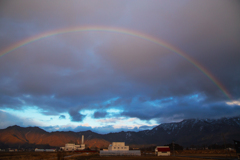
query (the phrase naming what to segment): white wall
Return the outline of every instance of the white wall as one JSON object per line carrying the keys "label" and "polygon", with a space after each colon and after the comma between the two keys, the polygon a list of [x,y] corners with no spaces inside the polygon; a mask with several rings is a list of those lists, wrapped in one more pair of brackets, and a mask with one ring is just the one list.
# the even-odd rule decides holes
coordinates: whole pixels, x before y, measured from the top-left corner
{"label": "white wall", "polygon": [[75,144],[68,143],[66,144],[65,145],[65,151],[75,150]]}
{"label": "white wall", "polygon": [[169,151],[167,152],[158,152],[158,156],[170,156],[170,152]]}
{"label": "white wall", "polygon": [[125,142],[113,142],[113,143],[109,145],[108,150],[113,151],[125,151],[129,150],[129,146],[125,146]]}
{"label": "white wall", "polygon": [[67,143],[66,145],[65,143],[65,147],[63,147],[65,151],[79,150],[81,150],[85,149],[85,144],[77,145],[71,143]]}

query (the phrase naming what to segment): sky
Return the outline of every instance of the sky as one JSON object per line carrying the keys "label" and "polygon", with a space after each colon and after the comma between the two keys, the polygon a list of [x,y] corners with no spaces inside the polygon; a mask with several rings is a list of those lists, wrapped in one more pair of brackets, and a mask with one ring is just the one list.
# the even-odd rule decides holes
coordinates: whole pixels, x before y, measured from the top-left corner
{"label": "sky", "polygon": [[210,118],[232,117],[240,115],[240,2],[236,0],[203,0],[199,1],[187,0],[94,0],[40,0],[0,0],[0,129],[15,125],[24,127],[37,126],[50,132],[55,131],[84,131],[89,130],[103,134],[122,131],[139,131],[149,129],[163,123],[179,122],[185,119],[197,118],[201,119]]}

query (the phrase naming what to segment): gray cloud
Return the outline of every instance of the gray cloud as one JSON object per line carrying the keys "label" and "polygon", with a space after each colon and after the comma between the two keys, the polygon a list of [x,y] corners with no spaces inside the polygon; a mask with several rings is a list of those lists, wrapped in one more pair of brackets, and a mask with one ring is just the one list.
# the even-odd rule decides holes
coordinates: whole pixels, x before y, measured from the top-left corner
{"label": "gray cloud", "polygon": [[93,118],[102,118],[106,117],[107,113],[108,112],[97,112],[99,111],[95,112],[93,116],[95,117]]}
{"label": "gray cloud", "polygon": [[44,115],[51,116],[49,115],[54,115],[55,116],[59,114],[57,112],[53,113],[55,112],[45,111],[43,112],[39,112],[42,113]]}
{"label": "gray cloud", "polygon": [[177,122],[184,120],[182,119],[203,118],[215,118],[215,119],[223,117],[232,117],[239,116],[240,110],[240,109],[239,105],[236,105],[230,106],[223,102],[206,103],[204,99],[200,101],[196,98],[183,97],[181,98],[175,98],[174,100],[170,101],[163,102],[157,103],[153,105],[147,105],[141,104],[141,102],[138,104],[134,104],[128,108],[131,108],[127,110],[122,113],[121,112],[122,116],[132,117],[136,117],[143,120],[148,120],[153,119],[157,120],[158,123]]}
{"label": "gray cloud", "polygon": [[155,127],[157,126],[145,126],[147,125],[139,127],[139,129],[146,130],[150,130]]}
{"label": "gray cloud", "polygon": [[65,115],[61,115],[60,114],[59,119],[66,119],[66,116]]}
{"label": "gray cloud", "polygon": [[80,114],[78,110],[72,109],[70,111],[69,109],[69,114],[71,117],[71,121],[76,122],[80,122],[84,119],[86,115],[84,115]]}

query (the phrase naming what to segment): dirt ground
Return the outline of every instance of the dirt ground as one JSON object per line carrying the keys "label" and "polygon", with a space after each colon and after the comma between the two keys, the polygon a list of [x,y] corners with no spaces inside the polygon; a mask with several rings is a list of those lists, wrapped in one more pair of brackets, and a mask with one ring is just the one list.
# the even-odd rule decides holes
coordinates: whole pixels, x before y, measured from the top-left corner
{"label": "dirt ground", "polygon": [[237,158],[235,157],[231,157],[219,156],[219,154],[216,158],[215,155],[210,155],[204,156],[200,155],[194,155],[194,154],[188,157],[184,156],[164,156],[160,157],[152,155],[133,156],[107,156],[102,157],[98,155],[83,156],[71,157],[68,159],[66,160],[207,160],[205,159],[211,160],[215,160],[217,159],[222,160],[226,159],[233,160]]}
{"label": "dirt ground", "polygon": [[[0,152],[0,160],[38,160],[57,159],[59,153],[53,152]],[[67,156],[76,154],[78,153],[70,152],[66,152],[61,155],[63,156]]]}
{"label": "dirt ground", "polygon": [[230,159],[232,160],[237,158],[236,153],[232,152],[230,158],[230,154],[227,153],[229,152],[219,151],[208,151],[210,152],[202,151],[183,151],[181,152],[175,152],[175,156],[172,154],[171,156],[165,157],[158,157],[154,155],[154,152],[142,152],[141,156],[99,156],[99,153],[85,153],[67,152],[61,153],[63,152],[57,153],[35,152],[0,152],[0,160],[53,160],[63,160],[62,157],[64,157],[64,160],[123,160],[121,159],[128,160],[180,160],[202,160],[206,159],[210,160],[223,159]]}

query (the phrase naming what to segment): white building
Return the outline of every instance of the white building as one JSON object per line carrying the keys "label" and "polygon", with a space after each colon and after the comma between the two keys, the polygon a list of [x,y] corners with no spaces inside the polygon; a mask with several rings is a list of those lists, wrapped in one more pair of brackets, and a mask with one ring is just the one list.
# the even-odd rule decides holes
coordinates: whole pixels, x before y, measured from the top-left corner
{"label": "white building", "polygon": [[157,146],[155,149],[155,154],[158,156],[170,156],[170,150],[169,146]]}
{"label": "white building", "polygon": [[140,150],[129,150],[129,146],[125,146],[125,142],[113,142],[113,143],[109,145],[108,149],[109,150],[105,149],[101,151],[100,152],[100,156],[141,156],[141,154]]}
{"label": "white building", "polygon": [[129,146],[125,146],[125,142],[113,142],[113,143],[109,145],[108,150],[111,151],[128,151],[129,150]]}
{"label": "white building", "polygon": [[65,144],[65,147],[60,147],[61,150],[70,151],[80,150],[84,150],[85,148],[84,139],[84,135],[82,135],[82,144],[81,145],[77,145],[74,143],[69,143]]}
{"label": "white building", "polygon": [[45,150],[44,149],[40,149],[36,148],[35,151],[36,152],[44,152]]}

